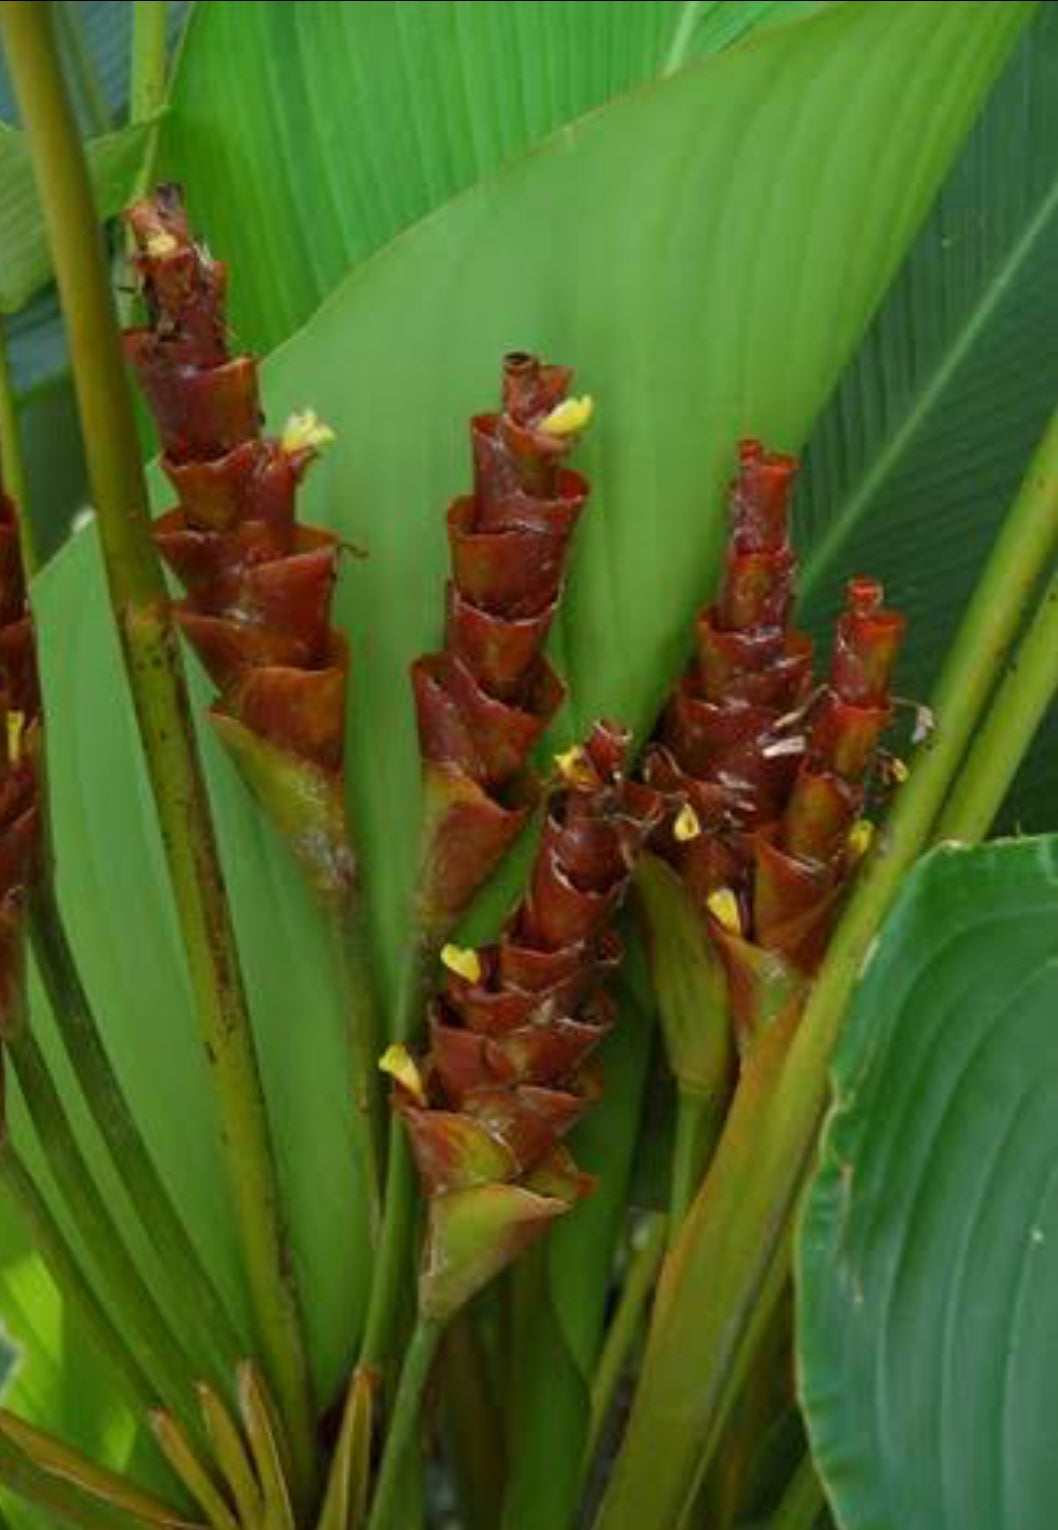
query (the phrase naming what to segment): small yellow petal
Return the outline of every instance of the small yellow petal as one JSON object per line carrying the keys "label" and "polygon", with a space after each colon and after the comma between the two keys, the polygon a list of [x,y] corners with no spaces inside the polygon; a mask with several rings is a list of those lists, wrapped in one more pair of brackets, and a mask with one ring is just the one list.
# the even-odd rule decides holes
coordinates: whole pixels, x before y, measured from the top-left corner
{"label": "small yellow petal", "polygon": [[561,437],[578,433],[586,428],[592,417],[594,410],[593,400],[589,395],[564,399],[541,421],[538,428],[549,434]]}
{"label": "small yellow petal", "polygon": [[848,834],[848,848],[854,857],[859,858],[866,854],[871,844],[875,830],[873,823],[866,819],[859,819],[851,827]]}
{"label": "small yellow petal", "polygon": [[441,961],[449,970],[473,984],[480,983],[482,975],[482,968],[480,958],[475,950],[449,943],[444,946],[441,953]]}
{"label": "small yellow petal", "polygon": [[596,781],[596,774],[583,747],[578,744],[565,751],[555,755],[555,764],[562,778],[571,785],[583,788],[591,787]]}
{"label": "small yellow petal", "polygon": [[303,411],[291,414],[284,428],[281,440],[282,450],[290,456],[307,450],[318,452],[335,440],[335,433],[330,427],[320,420],[314,410],[307,409]]}
{"label": "small yellow petal", "polygon": [[23,737],[26,719],[23,712],[16,710],[9,710],[6,715],[6,738],[8,759],[11,764],[18,764],[22,756],[22,749]]}
{"label": "small yellow petal", "polygon": [[723,887],[714,891],[707,899],[707,906],[711,914],[726,931],[733,934],[742,934],[741,918],[738,901],[734,892],[729,887]]}
{"label": "small yellow petal", "polygon": [[389,1046],[380,1059],[378,1064],[380,1071],[391,1077],[423,1106],[428,1103],[421,1073],[414,1059],[403,1045],[395,1043]]}
{"label": "small yellow petal", "polygon": [[146,254],[153,258],[162,258],[175,252],[178,247],[178,241],[172,234],[164,230],[160,230],[149,235],[146,241]]}
{"label": "small yellow petal", "polygon": [[909,778],[909,768],[903,759],[894,756],[890,761],[889,768],[892,779],[898,784],[904,784]]}
{"label": "small yellow petal", "polygon": [[691,841],[698,837],[701,832],[701,825],[693,806],[688,802],[682,807],[673,824],[673,836],[677,842],[684,843]]}

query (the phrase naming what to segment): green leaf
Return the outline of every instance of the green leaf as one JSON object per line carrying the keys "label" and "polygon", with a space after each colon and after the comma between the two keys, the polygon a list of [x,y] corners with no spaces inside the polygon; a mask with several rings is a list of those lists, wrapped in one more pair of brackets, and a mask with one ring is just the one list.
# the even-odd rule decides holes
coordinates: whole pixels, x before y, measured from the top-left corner
{"label": "green leaf", "polygon": [[[214,0],[192,12],[159,158],[166,177],[187,182],[192,211],[240,273],[233,296],[233,324],[244,345],[265,352],[294,332],[347,272],[405,228],[576,117],[646,80],[732,43],[763,22],[795,18],[820,8],[808,0],[654,0],[630,6],[619,0],[515,0],[493,5],[459,0],[378,0],[350,5],[243,4],[240,0]],[[229,70],[232,57],[239,57],[237,88]]]}
{"label": "green leaf", "polygon": [[1058,1027],[1058,840],[1000,842],[977,850],[939,849],[917,869],[890,918],[856,994],[834,1067],[834,1101],[801,1230],[798,1261],[802,1395],[816,1459],[839,1523],[847,1530],[969,1530],[1050,1530],[1058,1482],[1051,1424],[1058,1404],[1058,1310],[1053,1297],[1058,1273]]}
{"label": "green leaf", "polygon": [[[371,550],[343,573],[338,618],[353,639],[350,781],[370,892],[376,949],[391,993],[402,948],[416,850],[419,778],[407,662],[440,640],[446,556],[443,509],[468,478],[466,417],[495,396],[499,354],[519,344],[574,362],[602,404],[583,462],[596,487],[580,539],[560,642],[573,697],[561,733],[607,711],[643,729],[682,661],[692,612],[708,591],[736,437],[751,430],[784,447],[798,446],[892,274],[1029,8],[1005,2],[924,6],[873,1],[829,7],[795,26],[769,31],[588,117],[405,233],[341,284],[318,315],[264,366],[264,394],[272,422],[311,401],[339,435],[306,487],[305,513]],[[49,725],[49,762],[62,895],[87,982],[159,1163],[225,1289],[236,1288],[236,1257],[217,1159],[214,1121],[161,854],[104,594],[94,535],[79,536],[35,584]],[[351,1135],[342,1031],[324,929],[284,851],[272,838],[214,739],[203,739],[249,983],[321,1393],[332,1396],[355,1343],[368,1258]],[[271,248],[289,256],[281,220],[233,275],[236,292]],[[228,74],[226,102],[234,115],[239,79]]]}
{"label": "green leaf", "polygon": [[[1058,288],[1053,279],[1058,247],[1058,11],[1044,5],[1027,29],[864,342],[810,440],[798,509],[804,604],[814,629],[823,632],[841,603],[846,575],[867,570],[885,580],[891,597],[911,618],[899,684],[906,695],[926,698],[997,529],[1058,397]],[[1033,828],[1055,827],[1058,716],[1040,742],[1014,802],[1019,819]]]}
{"label": "green leaf", "polygon": [[[43,217],[37,193],[31,159],[23,133],[0,122],[0,312],[15,313],[50,279],[52,269]],[[132,196],[150,124],[141,122],[87,141],[86,147],[97,208],[103,221],[117,213]]]}

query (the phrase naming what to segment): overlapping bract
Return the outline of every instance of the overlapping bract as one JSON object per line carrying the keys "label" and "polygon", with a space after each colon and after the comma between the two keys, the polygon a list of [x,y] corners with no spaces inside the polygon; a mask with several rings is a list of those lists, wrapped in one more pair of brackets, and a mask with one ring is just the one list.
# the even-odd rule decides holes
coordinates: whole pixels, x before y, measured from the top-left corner
{"label": "overlapping bract", "polygon": [[291,419],[281,439],[263,435],[255,359],[229,355],[225,314],[226,268],[192,240],[179,188],[164,187],[132,208],[127,216],[138,244],[135,262],[148,312],[148,325],[126,332],[125,347],[156,418],[163,446],[162,465],[180,500],[156,525],[156,544],[187,592],[174,614],[219,689],[212,720],[243,773],[323,896],[345,894],[353,874],[341,790],[348,653],[345,641],[329,620],[341,546],[332,534],[296,523],[297,486],[329,433],[309,414]]}
{"label": "overlapping bract", "polygon": [[653,848],[675,866],[707,924],[726,966],[731,1009],[743,1043],[799,995],[823,954],[842,890],[863,849],[859,823],[880,735],[890,722],[889,682],[904,629],[904,618],[884,608],[882,586],[862,578],[849,583],[848,609],[840,619],[829,680],[814,693],[810,641],[790,625],[795,562],[788,535],[788,508],[797,463],[790,456],[767,452],[756,440],[740,444],[739,474],[731,489],[731,529],[720,595],[698,620],[696,661],[678,685],[644,765],[645,780],[670,795],[672,832],[657,835]]}
{"label": "overlapping bract", "polygon": [[41,790],[41,711],[33,628],[26,597],[20,554],[17,512],[0,485],[0,1029],[14,1022],[21,992],[24,967],[24,935],[26,896],[39,865],[42,847]]}
{"label": "overlapping bract", "polygon": [[621,947],[611,923],[625,896],[637,854],[665,810],[657,793],[623,775],[628,736],[610,724],[599,723],[584,744],[560,759],[564,783],[551,797],[526,896],[493,946],[465,955],[464,971],[448,970],[444,991],[432,1006],[429,1054],[422,1074],[412,1066],[399,1070],[394,1102],[406,1121],[415,1157],[431,1206],[421,1297],[428,1310],[451,1312],[589,1188],[560,1143],[598,1093],[601,1081],[589,1058],[613,1022],[613,1004],[603,985],[621,959]]}
{"label": "overlapping bract", "polygon": [[447,933],[523,826],[538,792],[526,758],[564,698],[564,688],[542,652],[560,597],[571,536],[589,492],[586,480],[563,464],[590,415],[590,401],[566,398],[572,372],[518,352],[504,358],[502,409],[471,420],[474,490],[451,504],[447,517],[452,574],[448,588],[445,649],[419,658],[412,668],[425,790],[424,850],[419,887],[419,915],[423,928],[434,935]]}

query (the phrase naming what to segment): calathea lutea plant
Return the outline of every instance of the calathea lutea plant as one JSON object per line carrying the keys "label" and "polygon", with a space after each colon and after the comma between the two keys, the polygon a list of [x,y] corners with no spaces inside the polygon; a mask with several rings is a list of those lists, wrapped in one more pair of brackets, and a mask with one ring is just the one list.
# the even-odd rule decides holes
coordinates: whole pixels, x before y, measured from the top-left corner
{"label": "calathea lutea plant", "polygon": [[[640,738],[618,716],[578,717],[580,736],[553,750],[548,735],[566,700],[561,607],[585,523],[608,512],[575,454],[608,405],[573,391],[573,370],[520,349],[499,356],[498,395],[470,419],[466,491],[433,507],[450,558],[447,585],[435,591],[439,644],[410,663],[405,702],[417,725],[422,793],[408,945],[392,993],[373,966],[372,885],[362,863],[346,763],[360,653],[343,632],[334,597],[377,554],[300,515],[303,486],[333,436],[308,399],[285,423],[268,418],[257,359],[243,352],[226,306],[241,277],[193,231],[181,187],[162,183],[126,211],[137,319],[119,333],[76,133],[46,24],[30,5],[3,5],[4,42],[30,137],[71,337],[100,541],[209,1076],[249,1312],[234,1312],[222,1278],[196,1246],[141,1134],[80,975],[61,900],[62,839],[49,826],[47,697],[36,680],[31,547],[10,500],[0,506],[0,1034],[4,1063],[24,1106],[0,1145],[0,1189],[127,1396],[143,1447],[120,1473],[27,1418],[0,1408],[0,1479],[26,1523],[264,1530],[401,1530],[438,1521],[453,1490],[465,1526],[565,1530],[595,1514],[598,1530],[812,1526],[826,1510],[796,1405],[790,1231],[815,1146],[837,1028],[890,905],[939,822],[965,840],[984,832],[1007,779],[969,746],[1058,529],[1051,430],[1000,536],[931,707],[920,705],[908,764],[892,682],[907,624],[876,579],[854,568],[826,647],[798,627],[791,508],[799,462],[769,442],[731,432],[726,545],[712,598],[688,627],[690,658]],[[285,849],[328,936],[344,1021],[343,1096],[364,1204],[347,1208],[370,1250],[371,1293],[340,1339],[349,1360],[337,1389],[315,1374],[249,1001],[198,747],[209,730],[267,836]],[[537,1512],[517,1479],[533,1269],[613,1188],[605,1158],[585,1171],[580,1146],[606,1106],[611,1048],[656,1009],[663,1168],[627,1194],[628,1245],[604,1270],[590,1418],[579,1414]],[[82,1101],[145,1237],[177,1294],[163,1303],[81,1146]],[[30,948],[76,1083],[76,1110],[35,1030]],[[1018,684],[1040,685],[1036,629],[1027,661],[998,699],[1015,752],[1026,748],[1039,707],[1017,707]],[[151,521],[130,381],[157,429],[167,506]],[[211,697],[197,717],[184,675],[190,653],[209,679]],[[517,891],[499,907],[487,884],[523,854]]]}

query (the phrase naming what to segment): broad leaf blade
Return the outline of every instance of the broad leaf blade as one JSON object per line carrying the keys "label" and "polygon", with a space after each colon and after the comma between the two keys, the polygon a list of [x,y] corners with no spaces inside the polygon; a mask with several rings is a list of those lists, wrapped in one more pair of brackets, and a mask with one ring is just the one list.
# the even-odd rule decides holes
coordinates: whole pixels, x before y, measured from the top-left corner
{"label": "broad leaf blade", "polygon": [[[0,123],[0,312],[15,312],[51,279],[51,260],[28,147],[21,132]],[[120,210],[132,195],[150,125],[142,122],[90,140],[86,146],[98,213],[104,221]]]}
{"label": "broad leaf blade", "polygon": [[[841,603],[846,575],[867,570],[886,580],[891,598],[911,618],[900,683],[905,695],[927,697],[970,592],[1058,396],[1058,287],[1053,280],[1058,248],[1058,12],[1042,6],[1012,57],[898,277],[810,440],[798,507],[804,605],[813,626],[822,631]],[[1013,806],[1028,827],[1053,827],[1058,739],[1051,725],[1019,787]]]}
{"label": "broad leaf blade", "polygon": [[1058,1235],[1058,1027],[1058,841],[1001,842],[973,851],[941,849],[919,868],[889,920],[854,1001],[834,1068],[834,1102],[803,1221],[798,1260],[802,1394],[815,1456],[839,1521],[848,1530],[896,1526],[903,1530],[1049,1530],[1058,1486],[1052,1424],[1056,1406]]}
{"label": "broad leaf blade", "polygon": [[[302,6],[215,0],[192,13],[174,91],[172,115],[164,130],[161,162],[168,177],[187,181],[193,211],[240,273],[233,297],[233,322],[244,344],[266,351],[295,331],[348,271],[407,227],[576,117],[671,67],[689,62],[743,37],[761,21],[787,20],[819,8],[808,0],[685,0],[654,0],[630,6],[619,0],[512,0],[500,5],[459,0],[373,0],[369,3]],[[229,61],[239,58],[238,88],[233,90]]]}

